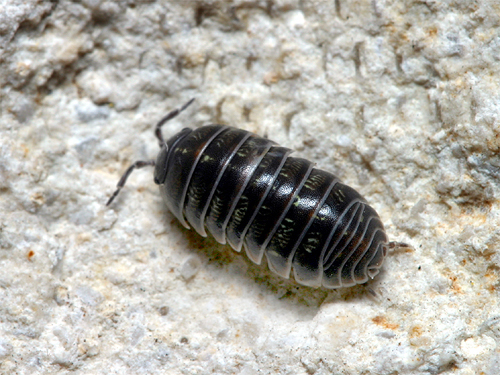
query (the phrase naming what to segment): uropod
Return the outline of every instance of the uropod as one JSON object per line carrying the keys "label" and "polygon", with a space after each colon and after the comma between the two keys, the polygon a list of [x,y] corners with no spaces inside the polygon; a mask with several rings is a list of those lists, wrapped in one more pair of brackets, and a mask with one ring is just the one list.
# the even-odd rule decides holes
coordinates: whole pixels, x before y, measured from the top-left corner
{"label": "uropod", "polygon": [[155,165],[154,180],[159,187],[161,195],[170,212],[187,228],[194,228],[196,232],[205,237],[208,231],[220,244],[228,244],[239,253],[243,247],[252,262],[260,264],[265,255],[271,271],[287,279],[292,272],[296,281],[303,285],[330,288],[346,287],[364,283],[378,274],[389,247],[384,227],[377,213],[358,192],[343,183],[331,173],[315,168],[313,163],[305,159],[290,156],[291,150],[250,132],[225,125],[207,125],[195,129],[185,128],[165,142],[160,128],[189,106],[194,98],[183,106],[170,112],[154,128],[161,149],[156,160],[138,161],[129,167],[118,182],[116,190],[107,202],[109,206],[122,188],[133,169]]}

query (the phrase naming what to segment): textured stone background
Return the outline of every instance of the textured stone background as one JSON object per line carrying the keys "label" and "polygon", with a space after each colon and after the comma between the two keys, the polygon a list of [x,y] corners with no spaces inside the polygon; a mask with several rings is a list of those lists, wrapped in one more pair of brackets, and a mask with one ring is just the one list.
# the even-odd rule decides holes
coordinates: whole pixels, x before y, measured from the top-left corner
{"label": "textured stone background", "polygon": [[[45,1],[3,0],[0,5],[0,372],[6,374],[64,373],[125,374],[147,373],[170,374],[500,374],[500,309],[499,305],[500,189],[500,7],[497,1],[267,0],[203,1]],[[191,108],[164,128],[166,137],[186,126],[198,126],[210,122],[231,124],[256,132],[292,148],[359,190],[380,213],[392,240],[405,241],[414,248],[390,254],[382,274],[366,286],[334,291],[311,289],[277,277],[228,248],[183,229],[164,208],[149,168],[135,173],[117,201],[109,208],[104,206],[120,175],[133,160],[154,158],[158,148],[151,128],[161,116],[194,96],[197,100]]]}

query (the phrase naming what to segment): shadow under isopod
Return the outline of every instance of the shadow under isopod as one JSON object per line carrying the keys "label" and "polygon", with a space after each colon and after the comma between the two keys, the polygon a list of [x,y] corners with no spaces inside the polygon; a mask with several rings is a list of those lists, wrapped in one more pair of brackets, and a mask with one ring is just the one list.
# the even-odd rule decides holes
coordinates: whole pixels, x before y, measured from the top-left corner
{"label": "shadow under isopod", "polygon": [[[315,315],[321,305],[325,303],[333,303],[375,298],[371,282],[347,288],[332,289],[307,287],[296,283],[292,276],[289,280],[284,279],[270,271],[265,260],[259,266],[252,262],[246,255],[244,250],[240,253],[236,252],[228,245],[221,245],[209,234],[206,238],[199,236],[195,231],[186,229],[177,220],[172,220],[172,229],[181,231],[189,244],[184,250],[187,255],[195,255],[202,259],[208,272],[215,273],[214,278],[227,278],[228,268],[237,263],[243,263],[245,267],[236,267],[239,269],[244,268],[246,272],[231,272],[231,282],[238,284],[241,288],[250,290],[255,288],[259,290],[258,294],[273,296],[285,305],[306,308],[309,314]],[[379,282],[382,276],[382,272],[377,277]]]}

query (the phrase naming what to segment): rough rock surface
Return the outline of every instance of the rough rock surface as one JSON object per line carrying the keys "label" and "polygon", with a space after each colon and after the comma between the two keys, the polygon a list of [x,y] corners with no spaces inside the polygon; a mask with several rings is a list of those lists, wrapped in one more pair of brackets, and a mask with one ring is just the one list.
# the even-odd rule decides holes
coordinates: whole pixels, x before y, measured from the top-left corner
{"label": "rough rock surface", "polygon": [[[0,374],[70,373],[103,374],[439,374],[500,374],[500,204],[500,7],[497,0],[403,1],[362,0],[106,1],[97,0],[67,1],[3,0],[0,7]],[[149,168],[136,172],[112,207],[104,206],[123,170],[135,160],[153,158],[158,150],[152,127],[161,116],[194,96],[197,100],[188,111],[164,127],[166,137],[186,126],[198,126],[210,122],[232,124],[263,135],[292,148],[359,190],[380,214],[392,239],[410,244],[413,248],[390,253],[381,275],[367,285],[334,291],[307,288],[274,276],[266,267],[253,265],[246,256],[182,228],[164,208]]]}

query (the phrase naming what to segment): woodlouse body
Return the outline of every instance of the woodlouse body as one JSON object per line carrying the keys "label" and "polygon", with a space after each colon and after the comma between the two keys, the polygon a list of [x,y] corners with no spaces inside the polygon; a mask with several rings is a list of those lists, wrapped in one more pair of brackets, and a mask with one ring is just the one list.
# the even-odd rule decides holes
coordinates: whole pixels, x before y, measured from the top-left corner
{"label": "woodlouse body", "polygon": [[364,283],[377,274],[387,253],[387,239],[382,222],[377,214],[355,190],[340,182],[333,174],[314,168],[310,161],[289,156],[292,151],[247,131],[223,125],[209,125],[193,130],[186,128],[164,143],[158,128],[192,102],[188,102],[183,108],[168,116],[157,125],[157,135],[162,146],[156,162],[136,162],[125,174],[118,185],[118,189],[108,203],[112,201],[134,168],[155,164],[155,181],[168,208],[186,228],[193,227],[201,236],[206,236],[206,228],[220,244],[228,243],[238,252],[244,247],[250,259],[259,265],[265,254],[270,269],[284,278],[288,278],[292,270],[295,278],[300,284],[317,287],[335,288]]}

